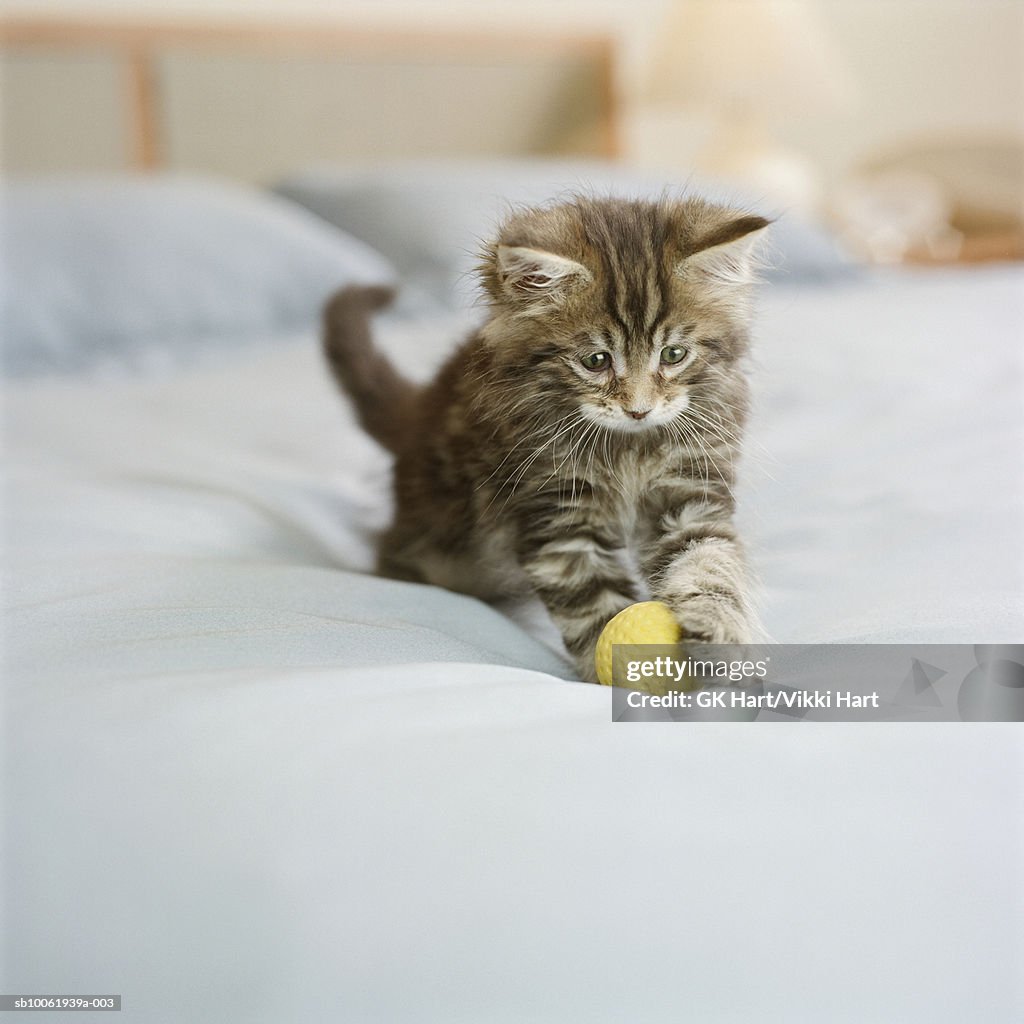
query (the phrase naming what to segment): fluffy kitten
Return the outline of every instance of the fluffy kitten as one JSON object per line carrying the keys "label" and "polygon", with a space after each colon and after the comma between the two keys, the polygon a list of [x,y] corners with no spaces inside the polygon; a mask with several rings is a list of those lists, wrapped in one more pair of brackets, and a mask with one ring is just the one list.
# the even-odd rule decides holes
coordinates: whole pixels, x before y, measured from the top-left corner
{"label": "fluffy kitten", "polygon": [[593,680],[595,639],[609,618],[642,595],[631,559],[651,595],[672,607],[687,637],[707,642],[751,643],[758,631],[733,520],[734,465],[747,406],[747,384],[740,365],[748,346],[751,249],[767,220],[692,198],[651,202],[577,197],[570,202],[519,211],[502,224],[479,269],[489,304],[488,321],[455,351],[430,385],[420,389],[405,381],[370,339],[368,316],[391,298],[386,289],[344,289],[326,310],[325,350],[336,377],[353,399],[365,430],[395,454],[396,518],[379,543],[379,568],[385,575],[435,584],[492,600],[531,590],[545,603],[584,679]]}

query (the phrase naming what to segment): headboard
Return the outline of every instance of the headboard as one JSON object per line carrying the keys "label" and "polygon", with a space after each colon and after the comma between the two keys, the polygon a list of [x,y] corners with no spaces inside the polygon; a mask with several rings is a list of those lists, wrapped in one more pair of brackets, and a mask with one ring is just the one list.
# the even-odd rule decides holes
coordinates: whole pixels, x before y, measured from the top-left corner
{"label": "headboard", "polygon": [[341,28],[331,24],[302,26],[7,19],[0,24],[0,70],[3,76],[3,169],[12,174],[161,168],[215,173],[265,182],[300,166],[327,161],[362,162],[401,157],[489,157],[539,155],[617,156],[613,45],[606,37],[443,34]]}

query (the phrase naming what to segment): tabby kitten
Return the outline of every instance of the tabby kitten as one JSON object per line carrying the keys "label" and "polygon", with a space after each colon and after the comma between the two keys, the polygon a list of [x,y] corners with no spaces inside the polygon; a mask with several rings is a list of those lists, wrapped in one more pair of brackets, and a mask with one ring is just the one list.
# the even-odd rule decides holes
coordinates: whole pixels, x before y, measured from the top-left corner
{"label": "tabby kitten", "polygon": [[747,350],[752,249],[767,220],[693,198],[652,202],[577,197],[568,202],[520,211],[504,222],[479,267],[490,311],[486,323],[454,352],[430,385],[412,386],[371,343],[368,316],[392,297],[386,288],[348,288],[336,295],[326,310],[325,350],[333,372],[353,399],[364,429],[395,454],[396,518],[379,543],[379,569],[388,576],[431,583],[493,600],[530,591],[541,597],[585,680],[595,680],[594,645],[607,620],[647,591],[673,609],[686,637],[706,642],[750,643],[759,634],[734,523],[733,474],[749,394],[740,363]]}

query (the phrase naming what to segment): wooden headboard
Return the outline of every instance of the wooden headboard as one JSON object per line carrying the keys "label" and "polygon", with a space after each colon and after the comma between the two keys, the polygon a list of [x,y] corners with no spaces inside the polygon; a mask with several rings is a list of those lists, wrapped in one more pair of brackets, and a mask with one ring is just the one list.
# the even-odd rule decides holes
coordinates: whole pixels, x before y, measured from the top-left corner
{"label": "wooden headboard", "polygon": [[443,34],[340,28],[332,24],[300,26],[10,19],[0,22],[0,58],[3,76],[3,167],[10,173],[167,169],[220,173],[262,182],[316,161],[362,162],[401,157],[489,157],[543,155],[618,155],[613,45],[606,37]]}

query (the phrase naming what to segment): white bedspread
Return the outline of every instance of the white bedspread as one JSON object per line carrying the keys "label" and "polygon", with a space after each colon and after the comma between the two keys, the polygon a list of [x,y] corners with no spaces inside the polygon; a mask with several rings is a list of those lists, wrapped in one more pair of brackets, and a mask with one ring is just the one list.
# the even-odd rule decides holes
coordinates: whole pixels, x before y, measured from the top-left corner
{"label": "white bedspread", "polygon": [[[386,463],[328,384],[311,338],[159,380],[37,382],[7,389],[6,954],[4,992],[122,992],[125,1020],[150,1021],[1008,1021],[1022,1015],[1022,746],[1019,726],[863,726],[612,725],[608,690],[577,683],[546,637],[467,597],[369,577],[370,534],[386,517]],[[757,355],[757,405],[741,497],[744,532],[763,585],[765,623],[778,641],[1012,642],[1024,634],[1024,274],[997,269],[888,275],[826,287],[778,288],[763,296]],[[427,373],[449,340],[442,323],[386,329],[405,364]]]}

